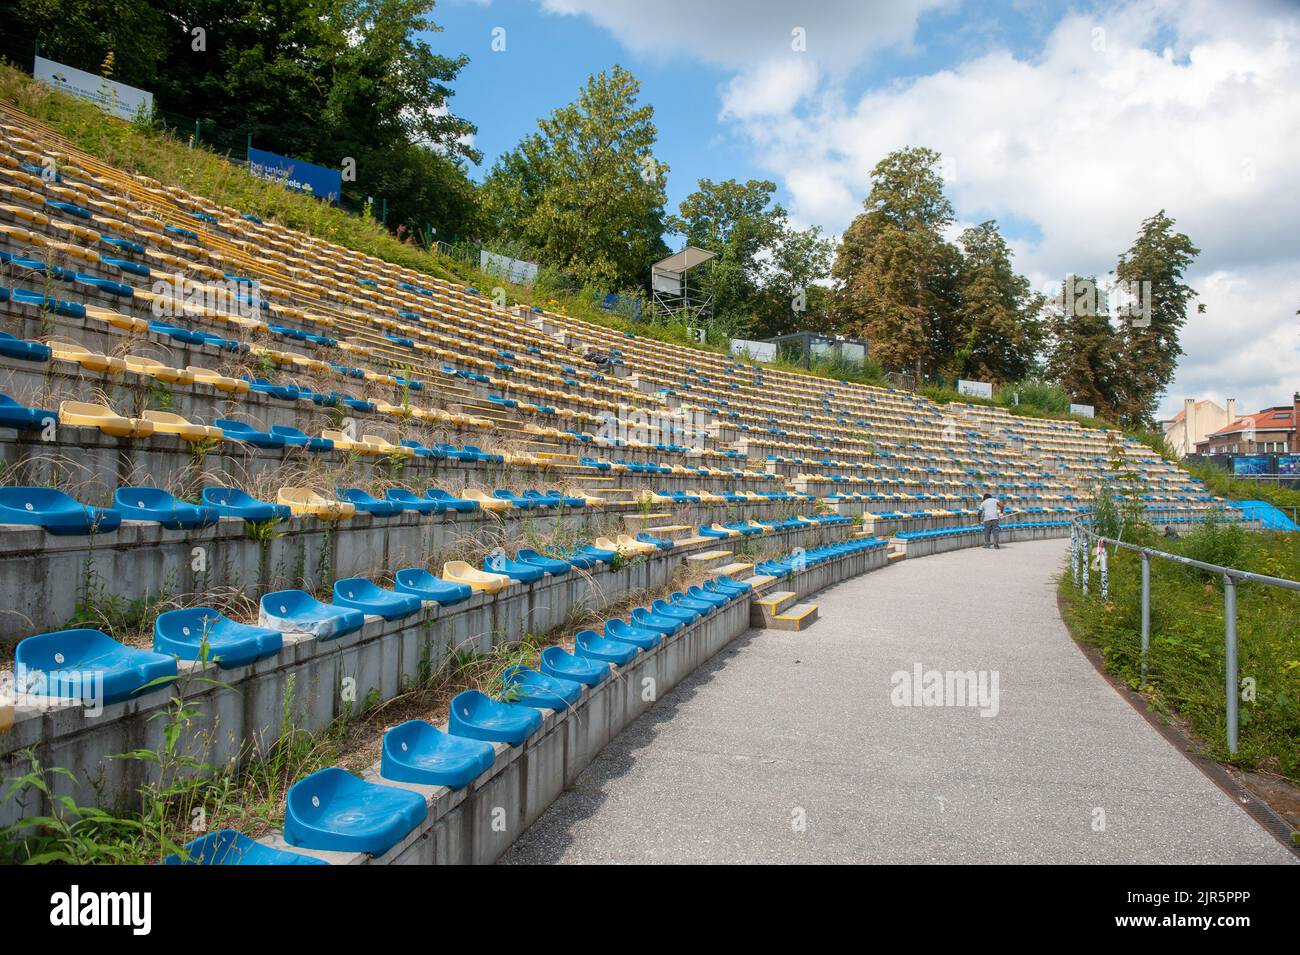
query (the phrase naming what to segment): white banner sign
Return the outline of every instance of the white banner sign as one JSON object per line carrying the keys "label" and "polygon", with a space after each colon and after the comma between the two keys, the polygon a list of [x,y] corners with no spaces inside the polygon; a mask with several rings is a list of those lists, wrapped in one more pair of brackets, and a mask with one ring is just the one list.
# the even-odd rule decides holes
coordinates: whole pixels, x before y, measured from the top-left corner
{"label": "white banner sign", "polygon": [[731,339],[730,344],[731,355],[744,356],[760,362],[772,362],[777,356],[777,348],[776,343],[737,339]]}
{"label": "white banner sign", "polygon": [[1077,404],[1071,403],[1069,413],[1089,417],[1095,417],[1095,409],[1093,405]]}
{"label": "white banner sign", "polygon": [[503,278],[517,285],[532,286],[536,281],[539,267],[537,263],[520,260],[481,249],[480,254],[480,269],[486,273]]}
{"label": "white banner sign", "polygon": [[993,395],[993,388],[991,383],[974,381],[960,380],[959,378],[957,390],[962,395],[987,399],[992,399]]}
{"label": "white banner sign", "polygon": [[67,93],[94,103],[107,112],[122,119],[133,120],[143,111],[147,115],[153,111],[153,94],[37,56],[34,62],[33,74],[35,78]]}

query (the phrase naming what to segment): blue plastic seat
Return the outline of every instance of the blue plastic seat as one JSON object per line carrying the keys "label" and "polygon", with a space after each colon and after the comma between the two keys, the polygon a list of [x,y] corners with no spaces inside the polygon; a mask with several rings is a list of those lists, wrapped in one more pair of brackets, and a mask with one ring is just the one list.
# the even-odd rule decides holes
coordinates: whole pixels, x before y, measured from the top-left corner
{"label": "blue plastic seat", "polygon": [[224,829],[208,833],[186,844],[184,856],[177,854],[167,855],[165,865],[329,865],[327,861],[298,853],[286,851],[262,844],[244,834],[231,829]]}
{"label": "blue plastic seat", "polygon": [[334,443],[331,439],[310,436],[298,429],[290,426],[280,425],[273,425],[268,432],[272,435],[283,438],[286,446],[303,447],[312,452],[326,452],[334,449]]}
{"label": "blue plastic seat", "polygon": [[532,583],[542,580],[546,572],[543,568],[534,564],[509,559],[503,554],[498,552],[489,555],[484,559],[483,569],[491,573],[502,574],[524,583]]}
{"label": "blue plastic seat", "polygon": [[204,504],[214,509],[222,516],[239,517],[248,522],[257,523],[273,520],[278,521],[288,520],[291,516],[291,509],[286,505],[260,501],[240,489],[231,487],[205,487],[201,493],[201,499]]}
{"label": "blue plastic seat", "polygon": [[741,581],[737,581],[725,575],[720,575],[712,579],[711,583],[719,589],[726,590],[730,590],[736,593],[747,593],[752,589],[752,585]]}
{"label": "blue plastic seat", "polygon": [[367,613],[381,616],[387,620],[396,620],[416,612],[422,608],[422,600],[414,595],[387,590],[378,586],[368,579],[358,577],[336,581],[333,590],[333,606],[349,607]]}
{"label": "blue plastic seat", "polygon": [[463,513],[473,512],[479,510],[479,505],[477,501],[458,498],[439,488],[428,488],[425,493],[426,497],[440,504],[444,511],[453,511]]}
{"label": "blue plastic seat", "polygon": [[690,597],[698,601],[711,603],[715,607],[720,607],[724,606],[734,598],[730,595],[725,594],[718,592],[711,592],[697,585],[693,585],[688,588],[687,593]]}
{"label": "blue plastic seat", "polygon": [[[100,631],[91,629],[75,629],[35,635],[24,639],[16,647],[14,660],[16,666],[39,678],[23,686],[25,691],[40,696],[75,698],[88,702],[116,703],[131,698],[153,681],[177,676],[177,665],[174,657],[124,645]],[[154,689],[165,688],[166,684],[160,684]]]}
{"label": "blue plastic seat", "polygon": [[514,506],[523,509],[532,509],[543,505],[534,499],[515,494],[507,489],[502,489],[498,488],[491,492],[491,497],[509,502]]}
{"label": "blue plastic seat", "polygon": [[200,659],[202,641],[206,639],[209,659],[224,669],[239,667],[279,652],[283,644],[282,635],[279,631],[236,623],[210,607],[195,607],[169,611],[162,614],[155,621],[153,645],[155,652],[178,656],[180,660],[193,661]]}
{"label": "blue plastic seat", "polygon": [[554,576],[559,576],[569,573],[573,566],[570,562],[560,559],[545,556],[532,549],[525,548],[518,551],[516,556],[519,562],[530,564],[538,567]]}
{"label": "blue plastic seat", "polygon": [[115,509],[120,512],[125,520],[156,522],[169,529],[186,530],[212,525],[219,521],[220,516],[216,509],[202,505],[195,505],[180,500],[168,492],[154,487],[127,486],[116,489],[114,500]]}
{"label": "blue plastic seat", "polygon": [[418,441],[412,440],[402,440],[399,445],[412,449],[417,457],[430,457],[435,458],[441,456],[433,449],[426,447]]}
{"label": "blue plastic seat", "polygon": [[42,428],[47,421],[57,424],[57,416],[55,412],[24,406],[4,394],[0,394],[0,427],[11,428],[19,430],[33,430]]}
{"label": "blue plastic seat", "polygon": [[544,494],[534,489],[525,489],[521,496],[526,499],[532,502],[534,506],[545,507],[559,507],[563,502],[563,496],[557,493],[548,493]]}
{"label": "blue plastic seat", "polygon": [[575,656],[560,646],[549,646],[540,652],[540,670],[546,675],[591,686],[597,685],[609,676],[610,668],[608,664],[594,659]]}
{"label": "blue plastic seat", "polygon": [[463,788],[492,766],[495,759],[495,750],[489,742],[448,734],[422,720],[409,720],[390,729],[385,733],[382,741],[381,774],[383,778],[401,782],[445,786],[452,789]]}
{"label": "blue plastic seat", "polygon": [[675,545],[673,541],[655,537],[645,532],[640,532],[636,534],[635,539],[640,542],[652,544],[661,550],[672,550]]}
{"label": "blue plastic seat", "polygon": [[663,638],[662,634],[657,631],[649,630],[634,626],[620,619],[614,618],[606,622],[604,630],[605,639],[631,644],[648,651],[658,644]]}
{"label": "blue plastic seat", "polygon": [[117,509],[93,507],[82,504],[60,491],[44,487],[0,487],[0,523],[38,526],[55,535],[71,535],[108,532],[118,529],[123,515]]}
{"label": "blue plastic seat", "polygon": [[702,615],[700,611],[686,607],[670,605],[660,598],[653,601],[651,609],[654,615],[670,619],[680,619],[686,624],[692,623]]}
{"label": "blue plastic seat", "polygon": [[39,362],[48,362],[52,355],[52,350],[49,346],[39,342],[20,339],[6,333],[0,332],[0,355],[20,360]]}
{"label": "blue plastic seat", "polygon": [[643,608],[635,608],[631,614],[631,622],[635,625],[645,629],[651,629],[668,636],[675,633],[685,625],[684,621],[677,617],[671,617],[653,613]]}
{"label": "blue plastic seat", "polygon": [[393,517],[401,513],[403,508],[400,502],[389,500],[381,500],[358,488],[349,488],[337,487],[336,492],[339,499],[354,505],[357,511],[366,512],[377,518]]}
{"label": "blue plastic seat", "polygon": [[389,501],[395,503],[404,511],[412,511],[422,514],[433,514],[440,513],[444,509],[440,503],[426,497],[422,497],[409,490],[401,488],[390,488],[385,490],[385,498]]}
{"label": "blue plastic seat", "polygon": [[286,441],[282,435],[258,431],[246,423],[230,419],[218,419],[213,422],[214,426],[220,428],[227,439],[236,440],[257,447],[272,449],[284,448]]}
{"label": "blue plastic seat", "polygon": [[433,601],[445,606],[461,602],[468,599],[473,593],[472,588],[467,585],[440,579],[422,568],[407,568],[396,571],[394,590],[401,594],[409,594],[423,601]]}
{"label": "blue plastic seat", "polygon": [[618,556],[616,551],[599,548],[589,544],[583,544],[577,551],[578,554],[591,558],[604,563],[612,563],[614,559]]}
{"label": "blue plastic seat", "polygon": [[329,767],[298,780],[290,789],[286,799],[284,836],[291,845],[314,849],[367,853],[375,857],[386,853],[427,818],[427,806],[423,797],[409,790],[367,782],[338,767]]}
{"label": "blue plastic seat", "polygon": [[455,736],[519,745],[542,726],[543,720],[541,713],[529,706],[495,701],[479,690],[466,690],[456,695],[449,705],[449,732]]}
{"label": "blue plastic seat", "polygon": [[575,704],[582,695],[582,683],[554,677],[523,666],[509,666],[502,673],[503,695],[510,701],[533,707],[559,710]]}
{"label": "blue plastic seat", "polygon": [[638,646],[626,642],[607,639],[591,630],[581,630],[574,637],[574,652],[576,656],[583,657],[622,666],[631,661],[641,651]]}
{"label": "blue plastic seat", "polygon": [[674,592],[667,598],[666,603],[671,607],[680,607],[693,611],[698,617],[713,611],[716,605],[710,601],[690,597],[680,592]]}
{"label": "blue plastic seat", "polygon": [[360,610],[323,603],[302,590],[283,590],[266,594],[260,599],[261,622],[282,631],[311,633],[321,640],[334,639],[361,629],[364,624],[364,613]]}

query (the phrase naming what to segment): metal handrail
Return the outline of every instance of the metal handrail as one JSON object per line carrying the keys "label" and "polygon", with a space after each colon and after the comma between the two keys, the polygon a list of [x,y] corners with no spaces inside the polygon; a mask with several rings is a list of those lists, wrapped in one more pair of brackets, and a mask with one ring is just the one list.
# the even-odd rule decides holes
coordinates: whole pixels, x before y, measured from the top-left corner
{"label": "metal handrail", "polygon": [[1154,557],[1222,575],[1224,585],[1225,639],[1226,734],[1229,752],[1236,755],[1239,743],[1237,614],[1236,609],[1236,590],[1238,581],[1247,581],[1300,592],[1300,582],[1222,566],[1133,544],[1096,534],[1088,527],[1076,520],[1071,527],[1071,568],[1074,585],[1087,595],[1089,588],[1089,564],[1087,554],[1091,540],[1096,542],[1099,564],[1101,597],[1107,599],[1109,588],[1108,555],[1107,545],[1137,553],[1141,556],[1141,672],[1140,685],[1145,687],[1150,640],[1150,561]]}

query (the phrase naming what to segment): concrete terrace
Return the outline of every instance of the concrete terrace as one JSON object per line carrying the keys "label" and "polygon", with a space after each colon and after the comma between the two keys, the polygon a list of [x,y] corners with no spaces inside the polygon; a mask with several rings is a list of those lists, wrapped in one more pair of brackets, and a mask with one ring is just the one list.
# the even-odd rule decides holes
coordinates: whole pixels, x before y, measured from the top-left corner
{"label": "concrete terrace", "polygon": [[[818,596],[823,619],[805,633],[751,630],[695,673],[613,741],[501,860],[508,863],[696,862],[701,863],[1286,863],[1294,858],[1111,689],[1072,642],[1056,608],[1053,577],[1062,565],[1066,541],[1034,541],[1005,546],[996,553],[972,548],[945,553],[844,582]],[[919,663],[926,669],[999,671],[999,714],[983,719],[976,708],[893,706],[890,675]],[[1105,831],[1093,830],[1098,808],[1105,813]]]}

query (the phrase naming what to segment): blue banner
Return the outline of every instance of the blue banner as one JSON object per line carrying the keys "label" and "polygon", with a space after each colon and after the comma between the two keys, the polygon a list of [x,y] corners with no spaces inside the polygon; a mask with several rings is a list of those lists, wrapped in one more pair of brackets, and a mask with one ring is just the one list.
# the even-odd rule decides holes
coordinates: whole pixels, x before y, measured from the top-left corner
{"label": "blue banner", "polygon": [[305,161],[279,155],[268,151],[251,148],[248,150],[249,170],[257,177],[278,182],[289,188],[310,194],[331,203],[336,202],[341,192],[341,171],[320,166]]}

